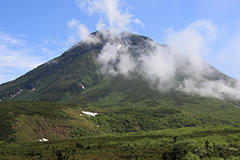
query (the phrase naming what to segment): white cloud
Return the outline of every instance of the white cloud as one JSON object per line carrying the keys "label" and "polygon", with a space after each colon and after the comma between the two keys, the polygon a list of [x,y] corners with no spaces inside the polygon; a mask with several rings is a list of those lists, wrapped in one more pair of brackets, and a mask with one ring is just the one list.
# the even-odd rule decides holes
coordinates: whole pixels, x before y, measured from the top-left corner
{"label": "white cloud", "polygon": [[[13,36],[9,34],[1,32],[0,33],[0,83],[2,83],[11,80],[12,80],[32,69],[43,63],[44,59],[44,55],[38,56],[33,54],[40,51],[38,50],[40,49],[35,50],[32,46],[31,47],[25,39],[21,39],[24,37],[22,36]],[[44,51],[47,52],[47,50]]]}
{"label": "white cloud", "polygon": [[[147,41],[147,48],[141,48],[142,46],[131,48],[132,46],[128,40],[122,41],[124,38],[120,37],[111,38],[112,41],[106,44],[103,48],[98,58],[98,62],[101,64],[103,73],[108,73],[114,75],[122,74],[131,79],[132,72],[138,71],[138,74],[142,75],[158,86],[161,91],[167,91],[172,88],[185,92],[193,94],[198,94],[204,96],[209,96],[217,98],[222,98],[227,95],[232,98],[240,98],[240,87],[236,82],[234,87],[232,87],[232,83],[216,79],[209,79],[208,77],[218,76],[214,75],[215,71],[212,67],[203,61],[202,56],[203,52],[208,50],[207,43],[210,40],[214,40],[216,35],[216,27],[211,24],[211,22],[205,21],[196,21],[191,24],[181,31],[171,31],[167,37],[170,47],[165,47],[151,41]],[[129,53],[130,50],[134,50],[138,52],[139,56],[134,56]]]}
{"label": "white cloud", "polygon": [[[132,15],[128,13],[127,8],[124,1],[114,0],[92,0],[94,1],[86,0],[76,0],[76,3],[80,9],[86,9],[90,15],[95,13],[99,15],[99,19],[97,23],[96,24],[96,29],[101,32],[104,36],[109,36],[109,35],[108,31],[116,36],[120,33],[126,31],[131,31],[131,24],[136,24],[140,25],[144,27],[144,25],[140,20],[136,18]],[[70,36],[69,36],[67,41],[64,43],[67,45],[74,45],[76,42],[81,40],[82,42],[91,43],[95,44],[99,42],[99,40],[96,36],[90,35],[90,33],[87,27],[79,22],[78,20],[74,19],[72,19],[72,20],[68,22],[68,27],[71,32]]]}
{"label": "white cloud", "polygon": [[78,6],[82,9],[88,8],[87,9],[90,14],[98,13],[100,18],[96,26],[97,30],[108,30],[111,32],[115,33],[119,33],[125,31],[131,31],[131,23],[139,24],[143,26],[145,25],[138,19],[134,19],[134,17],[132,14],[128,13],[126,5],[124,5],[124,1],[114,0],[92,0],[94,1],[86,0],[77,0],[76,2]]}
{"label": "white cloud", "polygon": [[101,69],[102,73],[110,73],[115,74],[116,72],[113,67],[114,67],[112,63],[114,63],[118,57],[118,52],[116,46],[113,44],[107,43],[103,48],[100,55],[98,57],[98,61],[99,61],[101,65],[102,63],[102,67]]}
{"label": "white cloud", "polygon": [[172,53],[171,52],[170,54],[168,49],[156,44],[151,44],[155,49],[148,54],[142,55],[142,58],[141,56],[140,61],[142,61],[142,67],[141,69],[146,77],[148,77],[152,82],[159,81],[159,87],[163,85],[165,86],[160,88],[163,89],[168,89],[171,87],[173,87],[171,83],[175,75],[177,62]]}
{"label": "white cloud", "polygon": [[0,44],[3,45],[13,45],[11,46],[16,45],[21,46],[25,44],[26,41],[21,39],[15,38],[8,34],[1,32],[0,33]]}
{"label": "white cloud", "polygon": [[199,67],[203,68],[202,64],[203,60],[202,59],[202,55],[208,53],[209,51],[207,47],[207,42],[208,42],[215,39],[216,35],[216,28],[210,21],[200,20],[192,23],[184,29],[179,31],[173,31],[173,29],[170,29],[166,38],[166,41],[169,46],[173,47],[181,54],[187,55],[190,60],[194,65],[192,66],[199,68]]}
{"label": "white cloud", "polygon": [[132,20],[132,22],[140,25],[143,27],[146,25],[140,21],[140,20],[136,18],[137,19]]}
{"label": "white cloud", "polygon": [[40,57],[37,57],[29,55],[29,54],[32,50],[26,46],[26,41],[21,39],[16,38],[11,35],[3,33],[0,33],[0,43],[1,41],[0,50],[0,59],[1,61],[0,66],[3,67],[12,66],[10,67],[24,68],[22,69],[35,67],[39,64],[40,60],[39,62]]}
{"label": "white cloud", "polygon": [[73,33],[69,36],[67,41],[66,42],[67,45],[74,45],[79,38],[84,42],[88,43],[92,43],[94,44],[99,42],[99,39],[91,35],[90,34],[88,29],[83,24],[79,24],[81,23],[77,20],[73,19],[72,20],[68,22],[68,26],[69,28],[72,32]]}

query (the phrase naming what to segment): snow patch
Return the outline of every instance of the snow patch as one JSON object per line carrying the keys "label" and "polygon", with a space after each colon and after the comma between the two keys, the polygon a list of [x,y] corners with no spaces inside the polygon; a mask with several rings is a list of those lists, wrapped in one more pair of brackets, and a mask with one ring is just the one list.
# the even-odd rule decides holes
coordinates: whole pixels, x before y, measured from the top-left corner
{"label": "snow patch", "polygon": [[45,138],[41,138],[40,140],[39,138],[39,142],[45,142],[49,141],[49,140]]}
{"label": "snow patch", "polygon": [[85,87],[82,83],[80,84],[82,88],[83,89],[85,90]]}
{"label": "snow patch", "polygon": [[[98,113],[95,113],[86,111],[83,111],[81,112],[89,117],[91,116],[95,117]],[[80,115],[81,117],[81,114]]]}
{"label": "snow patch", "polygon": [[24,90],[22,89],[17,90],[19,91],[14,92],[9,96],[12,97],[16,97],[16,96],[21,94]]}

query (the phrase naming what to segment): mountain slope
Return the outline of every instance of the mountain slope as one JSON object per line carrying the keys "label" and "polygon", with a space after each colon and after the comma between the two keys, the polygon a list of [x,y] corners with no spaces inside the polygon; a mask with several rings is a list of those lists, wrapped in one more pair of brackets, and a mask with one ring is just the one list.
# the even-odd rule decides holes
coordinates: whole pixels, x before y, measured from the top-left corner
{"label": "mountain slope", "polygon": [[[60,100],[64,96],[67,91],[73,93],[79,91],[81,87],[80,83],[84,82],[88,82],[89,85],[94,82],[89,82],[88,75],[91,75],[94,80],[98,81],[98,78],[96,74],[90,74],[91,70],[96,70],[96,66],[92,59],[88,58],[91,53],[95,52],[86,48],[90,47],[83,44],[80,49],[80,53],[75,53],[79,51],[79,50],[75,49],[70,52],[75,54],[71,55],[66,52],[61,56],[51,61],[40,66],[32,71],[12,82],[1,85],[1,96],[4,98],[27,100],[35,100],[56,101]],[[20,91],[23,90],[23,92]]]}
{"label": "mountain slope", "polygon": [[[0,106],[1,124],[0,141],[32,142],[40,140],[39,138],[46,137],[52,140],[81,137],[83,136],[157,130],[162,129],[200,126],[223,125],[234,125],[240,123],[239,117],[240,113],[240,103],[238,99],[234,99],[220,90],[222,83],[227,91],[236,84],[236,80],[225,75],[207,63],[203,63],[203,70],[194,70],[192,63],[187,57],[182,57],[169,52],[169,47],[161,45],[146,37],[126,33],[116,36],[96,32],[90,35],[98,41],[92,42],[83,41],[71,48],[60,56],[42,65],[13,81],[0,85],[0,95],[1,99]],[[154,65],[157,65],[157,71],[170,66],[162,60],[167,60],[168,63],[173,63],[170,60],[176,61],[174,75],[167,72],[161,75],[155,75],[154,69]],[[80,116],[83,110],[100,113],[95,117]],[[213,84],[214,88],[210,88],[209,95],[201,94],[206,89],[206,84]],[[217,92],[220,98],[210,94]],[[185,90],[190,86],[194,86],[189,90]],[[158,66],[160,62],[165,65]],[[160,54],[160,59],[155,56]],[[106,53],[109,57],[104,57]],[[158,63],[155,63],[155,57]],[[157,52],[160,48],[161,52]]]}
{"label": "mountain slope", "polygon": [[[160,93],[159,90],[153,90],[153,88],[157,88],[155,84],[150,83],[148,78],[143,75],[141,71],[132,71],[130,78],[124,74],[118,73],[119,68],[117,68],[120,60],[110,62],[117,73],[116,77],[111,74],[102,74],[100,71],[103,64],[99,63],[98,58],[105,46],[110,43],[115,45],[119,44],[124,45],[128,45],[128,54],[130,54],[131,58],[136,60],[137,65],[141,66],[141,60],[137,59],[143,55],[148,55],[153,48],[150,43],[155,42],[147,37],[124,33],[123,33],[121,37],[116,38],[112,38],[111,35],[105,36],[99,32],[96,32],[91,35],[100,40],[98,43],[91,43],[81,42],[64,53],[60,56],[38,67],[17,79],[13,81],[0,85],[0,96],[1,100],[31,100],[61,102],[66,102],[70,99],[77,103],[82,102],[83,97],[88,99],[95,100],[100,97],[112,92],[119,92],[130,98],[140,100],[143,98],[151,97],[152,93],[154,97],[158,97]],[[191,76],[190,74],[185,72],[189,67],[188,63],[185,59],[177,68],[174,84],[171,89],[178,85],[184,86],[185,80]],[[208,64],[204,64],[214,74],[203,75],[204,80],[209,80],[216,81],[221,80],[227,83],[231,82],[235,82],[235,80],[223,74]],[[147,93],[150,96],[143,96]],[[88,89],[83,90],[83,86]],[[138,66],[135,70],[139,70]],[[81,101],[77,101],[77,99],[81,99]]]}
{"label": "mountain slope", "polygon": [[[16,101],[0,102],[0,143],[13,142],[21,143],[30,142],[37,142],[43,137],[53,141],[61,139],[77,138],[87,136],[111,134],[134,132],[149,131],[165,129],[170,129],[186,127],[212,126],[223,125],[236,125],[240,124],[240,109],[231,104],[214,99],[211,99],[199,97],[181,97],[181,99],[172,99],[165,95],[165,97],[160,99],[155,99],[155,101],[144,101],[132,103],[127,102],[117,103],[101,100],[96,103],[89,103],[87,108],[78,105],[47,102],[24,102]],[[81,112],[83,111],[89,111],[99,114],[95,117],[90,117]],[[116,95],[111,97],[116,99]]]}

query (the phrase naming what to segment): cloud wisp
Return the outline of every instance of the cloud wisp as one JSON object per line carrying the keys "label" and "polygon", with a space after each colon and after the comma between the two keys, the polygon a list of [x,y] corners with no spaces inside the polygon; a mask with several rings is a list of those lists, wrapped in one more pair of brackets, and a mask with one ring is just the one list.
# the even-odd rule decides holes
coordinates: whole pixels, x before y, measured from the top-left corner
{"label": "cloud wisp", "polygon": [[63,44],[58,41],[53,39],[49,39],[41,41],[36,45],[30,44],[32,43],[28,41],[28,36],[22,35],[12,35],[8,33],[0,31],[0,61],[1,59],[0,66],[0,84],[16,78],[17,77],[22,75],[32,69],[47,61],[48,61],[54,57],[60,52],[62,52],[66,49]]}
{"label": "cloud wisp", "polygon": [[89,30],[82,24],[79,24],[81,23],[77,20],[73,19],[72,20],[68,22],[68,27],[72,32],[72,33],[69,37],[66,43],[67,45],[71,44],[75,44],[76,43],[78,38],[80,38],[83,42],[87,43],[91,43],[95,44],[99,42],[99,39],[97,39],[91,35],[90,34]]}
{"label": "cloud wisp", "polygon": [[96,29],[100,31],[105,30],[107,30],[114,33],[119,33],[125,31],[131,31],[131,24],[136,24],[140,25],[144,28],[144,24],[138,19],[133,17],[135,16],[133,15],[128,12],[128,8],[125,2],[126,1],[112,0],[92,0],[94,1],[86,0],[77,0],[76,2],[78,6],[82,9],[86,8],[90,15],[93,14],[98,14],[100,19],[99,20],[96,26]]}
{"label": "cloud wisp", "polygon": [[[105,32],[106,33],[102,36],[108,35],[108,36],[113,34],[111,33],[118,34],[127,31],[132,32],[131,24],[132,25],[139,25],[143,27],[144,27],[144,23],[142,22],[133,15],[128,12],[128,8],[125,2],[126,1],[112,0],[76,0],[76,4],[80,9],[85,10],[91,15],[95,14],[99,16],[99,19],[97,23],[96,21],[96,30],[103,32],[101,33]],[[73,19],[68,22],[68,27],[71,33],[71,34],[66,42],[65,41],[66,45],[73,45],[80,39],[84,42],[93,44],[98,43],[99,39],[98,39],[92,35],[88,34],[90,33],[88,28],[83,24],[81,24],[78,20],[74,19]]]}
{"label": "cloud wisp", "polygon": [[19,77],[22,73],[22,72],[26,72],[28,70],[38,66],[39,64],[43,63],[42,57],[38,56],[33,56],[31,55],[32,49],[27,46],[26,44],[27,42],[23,39],[16,37],[6,33],[0,32],[0,57],[1,61],[0,66],[0,83],[2,83],[6,81],[7,80],[12,79],[16,77],[17,73]]}
{"label": "cloud wisp", "polygon": [[[119,34],[126,31],[132,32],[131,25],[135,23],[144,27],[144,24],[138,19],[128,12],[125,1],[113,0],[77,0],[76,2],[80,9],[86,9],[90,15],[95,14],[99,14],[99,20],[96,25],[96,29],[100,31],[104,37],[110,39],[110,40],[103,48],[98,58],[98,62],[102,65],[101,69],[102,73],[106,73],[114,75],[122,74],[129,78],[134,71],[146,78],[151,82],[158,85],[158,88],[162,91],[167,91],[173,88],[177,90],[193,94],[198,94],[204,96],[209,96],[219,98],[227,97],[236,98],[240,98],[239,87],[238,82],[222,74],[203,60],[203,55],[209,54],[210,50],[208,44],[216,40],[217,32],[217,28],[211,21],[199,20],[192,23],[182,30],[176,31],[170,28],[167,33],[166,42],[169,47],[163,46],[151,41],[146,42],[150,49],[146,49],[136,47],[133,49],[132,43],[124,38],[125,34]],[[72,20],[68,25],[76,28],[81,39],[87,39],[88,30],[78,22]],[[134,56],[129,52],[133,50],[142,54]],[[96,36],[92,38],[98,39]]]}
{"label": "cloud wisp", "polygon": [[159,44],[151,40],[145,40],[145,46],[137,46],[132,44],[126,37],[132,35],[120,34],[106,44],[101,51],[98,58],[98,61],[101,65],[101,72],[105,74],[118,75],[120,74],[132,79],[132,74],[136,73],[145,77],[152,84],[157,85],[162,92],[171,90],[169,89],[174,89],[192,94],[197,94],[203,96],[208,96],[218,98],[235,98],[240,99],[240,94],[239,90],[240,88],[237,81],[224,75],[208,64],[202,59],[202,54],[208,51],[206,42],[210,40],[214,40],[216,33],[216,28],[210,21],[196,21],[177,33],[172,30],[166,38],[171,47],[167,47]]}

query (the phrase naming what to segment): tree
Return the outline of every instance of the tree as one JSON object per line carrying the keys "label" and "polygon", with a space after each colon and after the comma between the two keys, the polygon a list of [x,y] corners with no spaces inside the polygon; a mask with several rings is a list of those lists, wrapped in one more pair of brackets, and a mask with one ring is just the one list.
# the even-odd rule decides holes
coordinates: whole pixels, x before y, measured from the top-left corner
{"label": "tree", "polygon": [[200,160],[199,156],[195,154],[193,154],[193,153],[189,151],[186,155],[185,158],[185,160]]}

